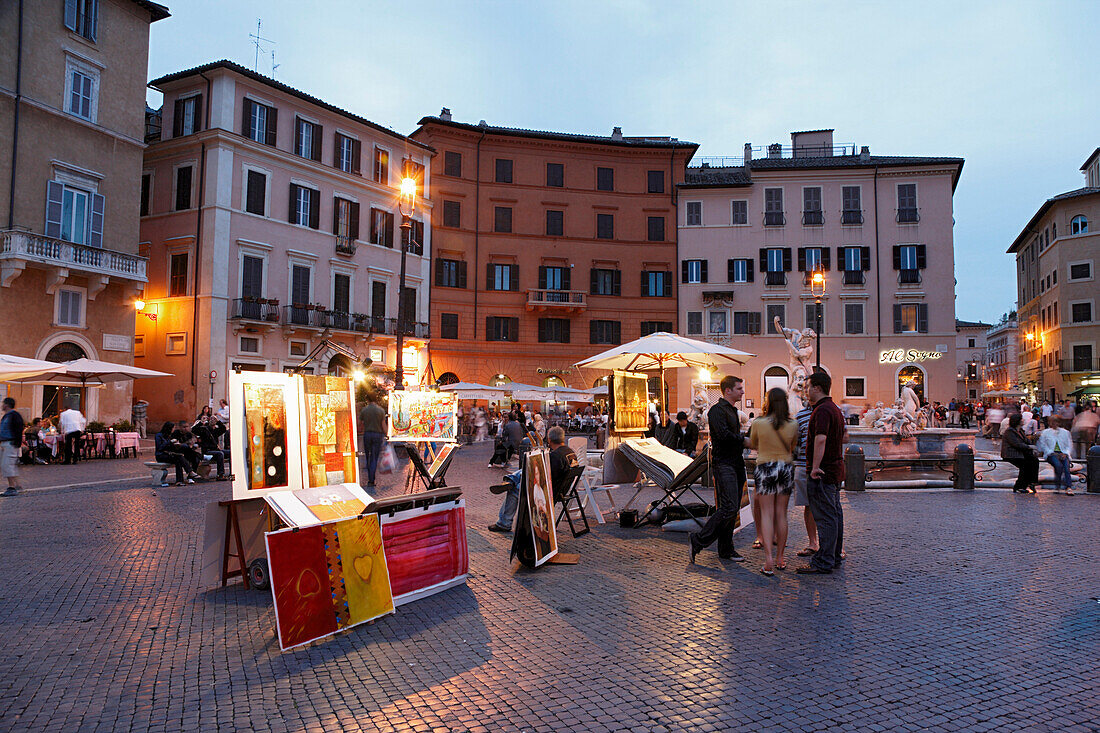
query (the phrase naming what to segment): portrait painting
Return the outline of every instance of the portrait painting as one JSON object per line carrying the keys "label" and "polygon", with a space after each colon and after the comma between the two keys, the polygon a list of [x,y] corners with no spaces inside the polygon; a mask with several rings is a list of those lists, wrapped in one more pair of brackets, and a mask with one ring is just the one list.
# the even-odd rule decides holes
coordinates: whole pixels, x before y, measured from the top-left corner
{"label": "portrait painting", "polygon": [[544,448],[527,452],[526,461],[524,496],[528,509],[534,548],[535,567],[543,564],[558,552],[554,512],[555,508],[553,497],[549,459],[549,451]]}

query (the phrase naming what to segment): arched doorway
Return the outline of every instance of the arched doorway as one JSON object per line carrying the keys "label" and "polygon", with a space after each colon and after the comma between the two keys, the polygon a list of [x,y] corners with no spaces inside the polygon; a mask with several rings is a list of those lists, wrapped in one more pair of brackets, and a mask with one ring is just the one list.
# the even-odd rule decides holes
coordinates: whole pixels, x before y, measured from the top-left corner
{"label": "arched doorway", "polygon": [[491,386],[499,387],[500,386],[505,386],[513,381],[510,377],[502,373],[499,373],[491,378],[488,383]]}
{"label": "arched doorway", "polygon": [[347,356],[340,354],[336,354],[328,361],[327,371],[330,376],[350,377],[354,370],[351,360]]}
{"label": "arched doorway", "polygon": [[900,397],[902,387],[908,382],[912,382],[914,390],[921,404],[926,403],[926,387],[925,372],[921,367],[914,365],[908,365],[899,369],[896,393],[896,397]]}
{"label": "arched doorway", "polygon": [[[86,413],[85,394],[86,390],[79,387],[44,385],[42,392],[42,403],[41,416],[46,417],[56,417],[60,412],[70,408],[74,408]],[[72,342],[65,341],[54,345],[46,354],[45,360],[55,362],[65,362],[86,357],[86,352],[78,345]]]}
{"label": "arched doorway", "polygon": [[451,372],[445,372],[438,378],[437,383],[441,386],[455,384],[461,381],[455,373]]}
{"label": "arched doorway", "polygon": [[763,394],[765,395],[771,388],[778,387],[787,390],[790,383],[790,375],[786,368],[779,366],[771,366],[764,371],[763,378]]}

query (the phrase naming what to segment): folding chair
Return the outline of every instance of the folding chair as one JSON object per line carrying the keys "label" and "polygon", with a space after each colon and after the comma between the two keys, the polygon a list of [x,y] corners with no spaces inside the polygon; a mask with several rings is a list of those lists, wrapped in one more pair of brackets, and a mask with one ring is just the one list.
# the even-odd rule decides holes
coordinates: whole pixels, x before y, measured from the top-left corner
{"label": "folding chair", "polygon": [[[682,503],[681,498],[689,491],[700,503],[709,504],[693,487],[694,482],[701,480],[709,469],[710,444],[706,443],[692,462],[673,478],[672,482],[667,487],[654,483],[656,487],[663,491],[665,495],[654,503],[648,514],[658,508],[670,506],[674,504],[682,508],[687,516],[693,516]],[[639,488],[625,506],[630,506],[644,488],[649,488],[648,485]],[[705,524],[697,517],[692,517],[701,528]]]}
{"label": "folding chair", "polygon": [[[567,487],[563,492],[559,501],[562,507],[555,524],[559,524],[563,517],[567,520],[574,538],[581,536],[590,532],[590,526],[578,493],[577,489],[584,471],[584,467],[579,465],[569,468],[561,483]],[[578,524],[583,523],[583,530],[579,530],[574,524],[573,511],[579,512]]]}

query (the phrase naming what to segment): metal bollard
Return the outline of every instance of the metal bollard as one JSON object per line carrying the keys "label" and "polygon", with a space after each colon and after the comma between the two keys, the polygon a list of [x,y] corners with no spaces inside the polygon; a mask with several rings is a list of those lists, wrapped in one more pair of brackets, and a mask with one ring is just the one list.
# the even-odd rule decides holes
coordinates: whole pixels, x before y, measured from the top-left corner
{"label": "metal bollard", "polygon": [[857,445],[849,445],[845,452],[845,474],[844,487],[845,491],[864,491],[866,487],[866,477],[865,456],[863,450]]}
{"label": "metal bollard", "polygon": [[967,445],[963,444],[956,446],[954,459],[955,465],[955,470],[953,478],[953,488],[959,490],[973,490],[975,483],[975,474],[974,451]]}
{"label": "metal bollard", "polygon": [[1086,466],[1087,488],[1087,493],[1100,493],[1100,446],[1093,446],[1088,451],[1086,457]]}

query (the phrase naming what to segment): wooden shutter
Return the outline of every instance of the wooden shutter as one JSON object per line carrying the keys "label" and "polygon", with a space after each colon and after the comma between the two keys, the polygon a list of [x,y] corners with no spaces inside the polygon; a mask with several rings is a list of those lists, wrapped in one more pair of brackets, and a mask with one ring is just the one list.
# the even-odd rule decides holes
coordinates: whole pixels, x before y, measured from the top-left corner
{"label": "wooden shutter", "polygon": [[538,333],[537,338],[540,343],[546,342],[547,338],[548,323],[549,319],[541,318],[538,321]]}
{"label": "wooden shutter", "polygon": [[343,136],[339,133],[334,133],[334,140],[333,157],[332,166],[342,170],[341,152]]}
{"label": "wooden shutter", "polygon": [[242,124],[241,133],[245,138],[250,137],[250,122],[253,102],[250,99],[244,98],[242,106]]}
{"label": "wooden shutter", "polygon": [[508,321],[509,336],[508,340],[514,342],[518,341],[519,320],[518,317],[510,317]]}
{"label": "wooden shutter", "polygon": [[349,205],[350,211],[350,224],[349,231],[351,240],[355,241],[359,239],[360,227],[360,204],[353,202]]}
{"label": "wooden shutter", "polygon": [[546,266],[539,266],[538,283],[538,289],[546,289]]}
{"label": "wooden shutter", "polygon": [[315,161],[320,162],[322,157],[323,126],[314,123],[313,128],[313,136],[311,142],[311,158]]}
{"label": "wooden shutter", "polygon": [[486,263],[486,288],[484,289],[491,291],[496,289],[496,285],[494,275],[494,263]]}
{"label": "wooden shutter", "polygon": [[267,145],[276,146],[277,116],[277,109],[273,107],[267,107],[267,127],[264,141]]}
{"label": "wooden shutter", "polygon": [[439,258],[435,259],[435,286],[444,286],[443,277],[443,272],[444,260]]}
{"label": "wooden shutter", "polygon": [[385,212],[384,217],[385,225],[384,229],[385,241],[385,246],[392,248],[394,239],[394,217],[392,212]]}
{"label": "wooden shutter", "polygon": [[562,290],[571,290],[571,272],[572,268],[568,267],[563,268],[562,281]]}
{"label": "wooden shutter", "polygon": [[203,97],[200,95],[193,97],[195,106],[193,116],[193,132],[197,132],[204,129],[202,112],[203,108]]}
{"label": "wooden shutter", "polygon": [[689,267],[690,263],[687,259],[680,264],[682,265],[681,280],[682,283],[688,283],[689,277]]}
{"label": "wooden shutter", "polygon": [[493,340],[492,335],[492,330],[493,316],[486,316],[485,323],[485,337],[487,341]]}
{"label": "wooden shutter", "polygon": [[593,267],[590,271],[590,294],[594,295],[598,293],[599,277],[599,270]]}
{"label": "wooden shutter", "polygon": [[180,99],[176,99],[174,105],[173,130],[172,137],[178,137],[183,135],[183,118],[184,100]]}
{"label": "wooden shutter", "polygon": [[340,203],[341,199],[338,197],[334,197],[333,202],[333,222],[332,231],[334,235],[339,235],[339,221]]}
{"label": "wooden shutter", "polygon": [[297,190],[299,187],[295,184],[291,183],[289,187],[289,216],[288,221],[293,224],[297,222],[296,213]]}
{"label": "wooden shutter", "polygon": [[900,245],[893,245],[893,269],[898,272],[901,268],[901,264]]}
{"label": "wooden shutter", "polygon": [[621,337],[621,322],[615,321],[612,326],[612,340],[614,344],[620,344],[622,340]]}
{"label": "wooden shutter", "polygon": [[925,269],[927,265],[926,258],[926,245],[922,244],[918,244],[916,247],[916,263],[918,269]]}
{"label": "wooden shutter", "polygon": [[791,272],[791,259],[792,251],[789,247],[787,248],[783,248],[783,270],[786,272]]}
{"label": "wooden shutter", "polygon": [[595,320],[590,320],[590,344],[598,344],[597,334],[598,336],[598,322]]}
{"label": "wooden shutter", "polygon": [[65,0],[64,7],[64,23],[65,27],[75,32],[77,31],[77,0]]}
{"label": "wooden shutter", "polygon": [[103,245],[103,232],[105,197],[97,193],[92,195],[91,200],[90,233],[88,242],[90,246],[101,248]]}
{"label": "wooden shutter", "polygon": [[822,247],[820,251],[821,251],[821,260],[822,266],[825,271],[830,271],[831,267],[831,248],[827,247]]}
{"label": "wooden shutter", "polygon": [[861,265],[863,271],[870,271],[870,247],[868,246],[860,247],[861,251]]}
{"label": "wooden shutter", "polygon": [[641,284],[640,293],[643,297],[647,295],[648,275],[648,271],[642,270],[641,273]]}
{"label": "wooden shutter", "polygon": [[616,296],[621,295],[621,270],[614,270],[612,277],[612,294]]}
{"label": "wooden shutter", "polygon": [[797,254],[798,272],[806,272],[806,259],[805,252],[806,248],[802,247],[797,248]]}
{"label": "wooden shutter", "polygon": [[664,286],[663,289],[663,297],[671,297],[671,285],[672,283],[671,272],[666,272],[663,281]]}
{"label": "wooden shutter", "polygon": [[708,264],[709,260],[701,260],[701,283],[708,283]]}
{"label": "wooden shutter", "polygon": [[767,248],[760,248],[759,253],[760,269],[762,273],[768,272],[768,263]]}
{"label": "wooden shutter", "polygon": [[727,282],[731,283],[735,281],[735,259],[727,259]]}
{"label": "wooden shutter", "polygon": [[338,312],[345,313],[350,312],[350,276],[340,273],[334,274],[333,300],[332,309]]}
{"label": "wooden shutter", "polygon": [[899,304],[894,304],[893,307],[894,333],[898,334],[902,332],[902,306]]}
{"label": "wooden shutter", "polygon": [[514,264],[509,266],[510,270],[510,275],[509,290],[514,291],[518,291],[518,265]]}
{"label": "wooden shutter", "polygon": [[464,260],[457,263],[457,286],[464,289],[467,288],[467,264]]}
{"label": "wooden shutter", "polygon": [[61,236],[61,225],[63,205],[63,195],[64,187],[62,183],[55,181],[47,181],[47,197],[45,231],[46,236],[59,240]]}
{"label": "wooden shutter", "polygon": [[750,259],[746,259],[747,281],[750,282],[754,282],[754,262]]}
{"label": "wooden shutter", "polygon": [[928,307],[927,303],[917,303],[917,331],[920,333],[928,333]]}
{"label": "wooden shutter", "polygon": [[357,140],[352,140],[352,158],[351,162],[352,168],[351,172],[357,175],[361,174],[361,141]]}
{"label": "wooden shutter", "polygon": [[760,334],[761,330],[761,313],[754,311],[748,313],[748,334]]}

